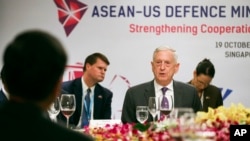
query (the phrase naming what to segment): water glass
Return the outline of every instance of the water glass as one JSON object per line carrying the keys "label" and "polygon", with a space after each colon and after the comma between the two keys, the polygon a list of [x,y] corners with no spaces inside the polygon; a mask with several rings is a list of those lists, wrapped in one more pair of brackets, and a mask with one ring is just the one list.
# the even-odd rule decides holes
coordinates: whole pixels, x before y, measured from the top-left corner
{"label": "water glass", "polygon": [[48,111],[50,118],[52,121],[56,122],[56,118],[60,111],[60,101],[58,96],[53,102],[49,108]]}
{"label": "water glass", "polygon": [[143,124],[147,121],[148,117],[148,107],[146,106],[137,106],[136,109],[136,117],[138,121],[142,124]]}

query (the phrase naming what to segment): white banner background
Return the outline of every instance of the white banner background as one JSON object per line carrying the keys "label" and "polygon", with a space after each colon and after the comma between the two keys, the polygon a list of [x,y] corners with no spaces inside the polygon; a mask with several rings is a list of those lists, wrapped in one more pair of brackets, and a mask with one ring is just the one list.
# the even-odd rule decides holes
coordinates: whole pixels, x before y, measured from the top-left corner
{"label": "white banner background", "polygon": [[[228,90],[233,90],[230,94],[224,101],[224,105],[228,106],[232,103],[241,103],[250,108],[249,97],[250,67],[250,48],[232,48],[225,48],[226,42],[241,42],[249,44],[250,40],[250,19],[249,0],[227,1],[220,0],[214,1],[209,0],[201,1],[193,0],[189,1],[181,0],[156,0],[129,0],[125,1],[109,0],[79,0],[80,3],[85,3],[88,9],[70,34],[66,36],[63,26],[58,19],[57,7],[53,0],[0,0],[0,52],[2,52],[10,40],[19,32],[27,29],[36,28],[47,30],[58,37],[64,44],[68,52],[69,58],[68,65],[77,67],[70,67],[66,71],[64,79],[66,80],[74,78],[74,71],[81,71],[81,66],[86,56],[95,52],[101,52],[107,56],[111,63],[108,69],[105,80],[101,84],[112,90],[114,94],[112,105],[114,118],[119,118],[124,96],[128,86],[132,86],[153,79],[150,63],[154,49],[161,45],[169,45],[176,49],[179,56],[180,68],[179,72],[175,75],[175,79],[185,82],[189,81],[192,77],[193,71],[198,62],[205,58],[209,58],[214,64],[216,69],[216,73],[212,83],[217,86],[222,88],[223,95]],[[190,13],[185,17],[166,17],[166,5],[171,6],[206,6],[210,7],[215,6],[224,6],[224,13],[225,17],[192,17]],[[198,32],[196,36],[191,33],[160,33],[162,34],[140,32],[134,33],[130,32],[129,24],[134,24],[146,26],[156,26],[160,25],[177,26],[185,25],[198,27]],[[248,33],[226,33],[222,34],[214,33],[201,33],[199,27],[203,24],[210,26],[240,26],[244,25],[248,26]],[[134,17],[118,17],[121,6],[126,10],[126,6],[132,6],[137,10],[143,10],[144,5],[148,11],[149,8],[158,7],[160,16],[156,17],[152,16],[146,18],[145,15],[136,13]],[[116,17],[106,16],[92,16],[93,10],[95,6],[100,10],[103,6],[109,7],[113,6]],[[225,57],[226,51],[234,51],[247,52],[249,56],[243,57]],[[231,6],[240,6],[246,9],[238,16],[231,17]],[[216,42],[223,42],[222,48],[216,48]],[[218,9],[213,11],[219,14]],[[100,14],[105,14],[99,10]],[[110,14],[110,10],[106,11]]]}

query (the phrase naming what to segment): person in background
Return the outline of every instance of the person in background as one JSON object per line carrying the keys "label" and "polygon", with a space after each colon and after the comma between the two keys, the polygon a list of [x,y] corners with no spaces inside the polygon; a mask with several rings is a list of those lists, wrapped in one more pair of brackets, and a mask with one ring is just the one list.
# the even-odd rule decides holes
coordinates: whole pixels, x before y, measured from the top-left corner
{"label": "person in background", "polygon": [[1,78],[2,84],[0,92],[0,104],[2,104],[9,100],[9,95],[6,90],[4,85],[4,81],[3,76],[4,78],[4,72],[3,74],[4,70],[3,71],[4,67],[3,65],[1,72]]}
{"label": "person in background", "polygon": [[[196,89],[192,86],[183,82],[178,81],[173,79],[174,75],[178,72],[180,63],[179,65],[177,58],[178,58],[175,50],[167,46],[161,46],[156,48],[153,54],[153,59],[151,63],[152,70],[154,75],[154,79],[148,82],[143,83],[132,87],[127,90],[123,104],[121,121],[124,123],[137,123],[136,114],[136,106],[148,106],[148,101],[149,97],[160,97],[163,93],[161,89],[164,87],[168,88],[166,95],[172,95],[174,100],[174,107],[181,107],[192,108],[196,112],[201,110],[201,103],[198,96]],[[153,121],[152,116],[149,116],[147,122]]]}
{"label": "person in background", "polygon": [[38,29],[30,30],[22,32],[15,37],[12,42],[9,43],[4,51],[3,58],[4,69],[3,70],[4,76],[3,74],[4,85],[9,94],[9,100],[0,107],[0,123],[1,139],[13,141],[15,140],[24,141],[39,140],[43,141],[47,140],[74,141],[93,141],[94,139],[87,134],[81,133],[68,129],[53,122],[46,118],[43,113],[47,110],[50,105],[59,94],[63,75],[67,60],[67,55],[62,45],[59,40],[49,33]]}
{"label": "person in background", "polygon": [[[94,119],[111,119],[111,106],[113,93],[109,90],[98,83],[104,80],[107,69],[110,63],[106,56],[101,53],[96,52],[86,57],[83,68],[83,73],[82,77],[67,81],[63,82],[61,89],[64,93],[68,93],[75,94],[76,102],[76,109],[72,116],[71,116],[68,123],[74,126],[72,127],[81,128],[89,125],[89,120]],[[60,113],[58,116],[58,120],[61,121],[66,122],[66,118]],[[87,102],[86,98],[89,92],[90,104],[89,109],[87,109]]]}
{"label": "person in background", "polygon": [[208,107],[215,108],[216,108],[223,105],[223,101],[221,91],[219,88],[211,84],[210,84],[215,74],[215,70],[214,66],[210,60],[206,58],[197,64],[196,68],[193,73],[193,78],[187,83],[191,84],[196,87],[197,91],[198,91],[198,95],[202,104],[202,110],[206,112],[208,111]]}

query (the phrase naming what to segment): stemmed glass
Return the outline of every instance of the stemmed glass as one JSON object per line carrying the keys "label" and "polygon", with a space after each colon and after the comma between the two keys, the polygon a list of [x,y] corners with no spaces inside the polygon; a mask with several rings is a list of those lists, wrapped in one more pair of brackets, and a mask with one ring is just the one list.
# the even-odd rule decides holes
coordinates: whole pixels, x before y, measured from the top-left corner
{"label": "stemmed glass", "polygon": [[67,129],[69,126],[69,119],[73,114],[75,111],[76,106],[75,95],[73,94],[62,94],[61,97],[60,103],[60,107],[62,114],[66,117],[67,121]]}
{"label": "stemmed glass", "polygon": [[[195,113],[189,112],[185,112],[187,113],[183,113],[179,118],[179,121],[180,131],[182,138],[183,141],[191,140],[195,138],[195,139],[199,140],[199,138],[196,134],[195,125]],[[203,138],[200,140],[204,139],[205,140],[207,139]]]}
{"label": "stemmed glass", "polygon": [[148,106],[148,110],[152,116],[153,118],[153,122],[155,122],[155,119],[158,112],[157,99],[156,97],[149,97]]}
{"label": "stemmed glass", "polygon": [[136,117],[138,121],[142,124],[145,123],[145,122],[148,118],[148,107],[146,106],[137,106],[136,109]]}
{"label": "stemmed glass", "polygon": [[[192,108],[182,107],[178,107],[173,109],[169,116],[170,118],[170,123],[174,123],[174,124],[178,123],[178,126],[176,127],[169,128],[168,130],[171,136],[176,140],[182,140],[183,137],[183,141],[185,141],[184,138],[188,138],[188,136],[195,136],[191,134],[189,134],[193,132],[192,123],[194,123],[194,112]],[[190,140],[192,140],[191,138]],[[177,131],[179,132],[176,132]]]}
{"label": "stemmed glass", "polygon": [[56,118],[60,111],[60,102],[59,97],[56,97],[56,98],[51,105],[48,110],[49,115],[51,120],[55,122],[56,122]]}
{"label": "stemmed glass", "polygon": [[194,112],[192,108],[182,107],[178,107],[180,108],[175,108],[173,109],[171,114],[173,115],[173,118],[178,119],[184,115],[185,114],[193,114]]}
{"label": "stemmed glass", "polygon": [[173,99],[172,95],[165,95],[165,99],[166,97],[167,99],[168,100],[163,102],[163,96],[159,97],[158,100],[159,100],[158,103],[161,116],[164,116],[165,119],[171,112],[173,108]]}

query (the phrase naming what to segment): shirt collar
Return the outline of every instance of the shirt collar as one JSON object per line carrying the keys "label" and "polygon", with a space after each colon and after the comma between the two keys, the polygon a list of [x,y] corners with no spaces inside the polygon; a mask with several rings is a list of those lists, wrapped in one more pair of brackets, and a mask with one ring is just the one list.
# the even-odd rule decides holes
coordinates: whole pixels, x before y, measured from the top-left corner
{"label": "shirt collar", "polygon": [[173,80],[166,86],[159,85],[154,79],[154,86],[156,91],[161,91],[162,86],[163,87],[167,87],[169,89],[167,90],[173,91]]}
{"label": "shirt collar", "polygon": [[[87,92],[88,87],[89,88],[86,84],[83,79],[83,76],[81,80],[82,82],[82,84],[83,92]],[[95,85],[91,87],[90,86],[91,92],[92,94],[95,87]]]}

